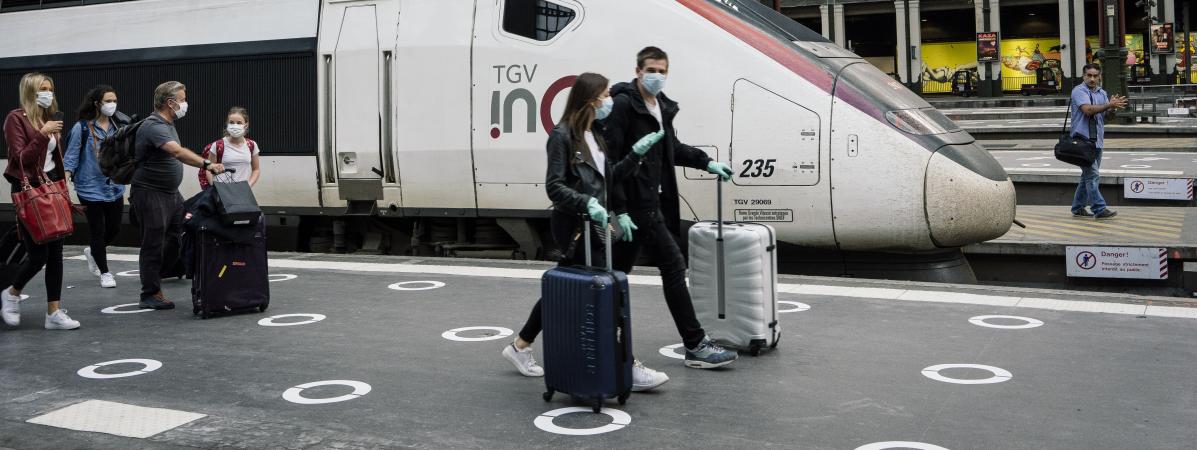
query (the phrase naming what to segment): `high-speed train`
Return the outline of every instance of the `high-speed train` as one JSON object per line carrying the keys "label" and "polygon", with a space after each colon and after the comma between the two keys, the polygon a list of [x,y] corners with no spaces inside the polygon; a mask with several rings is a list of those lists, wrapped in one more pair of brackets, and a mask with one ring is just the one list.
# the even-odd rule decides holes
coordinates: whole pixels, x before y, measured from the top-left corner
{"label": "high-speed train", "polygon": [[[70,112],[89,86],[103,82],[117,87],[122,112],[148,114],[152,90],[160,81],[179,80],[188,86],[190,112],[178,125],[183,145],[194,150],[219,137],[226,109],[237,104],[250,109],[250,134],[263,150],[263,175],[254,193],[269,214],[312,222],[340,217],[360,228],[418,234],[432,220],[451,218],[500,224],[516,242],[537,242],[550,205],[544,186],[546,136],[563,108],[571,77],[586,71],[600,72],[615,82],[632,80],[637,50],[652,44],[671,55],[666,92],[682,106],[676,121],[679,139],[732,166],[735,174],[723,197],[726,219],[770,223],[781,241],[805,247],[868,252],[925,252],[989,240],[1008,232],[1015,214],[1015,189],[1001,166],[965,132],[915,94],[862,59],[754,0],[140,0],[0,13],[0,104],[16,105],[17,79],[26,71],[38,70],[55,77],[60,105]],[[713,220],[716,210],[713,174],[678,167],[683,220]],[[184,196],[199,189],[190,168],[183,186]]]}

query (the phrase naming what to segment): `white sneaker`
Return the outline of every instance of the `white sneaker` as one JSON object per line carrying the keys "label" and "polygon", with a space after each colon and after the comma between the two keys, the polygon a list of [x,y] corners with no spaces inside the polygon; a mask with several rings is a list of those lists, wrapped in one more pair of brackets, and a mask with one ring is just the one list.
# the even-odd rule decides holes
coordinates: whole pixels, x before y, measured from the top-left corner
{"label": "white sneaker", "polygon": [[523,376],[534,377],[541,377],[545,374],[542,367],[538,365],[533,355],[532,347],[528,347],[522,350],[517,350],[513,342],[505,347],[501,354],[512,363]]}
{"label": "white sneaker", "polygon": [[45,321],[45,329],[50,330],[72,330],[80,327],[80,323],[72,319],[66,314],[68,312],[64,309],[59,309],[51,314],[47,314]]}
{"label": "white sneaker", "polygon": [[90,247],[86,247],[83,249],[83,253],[88,264],[88,268],[91,273],[98,277],[102,275],[91,253]]}
{"label": "white sneaker", "polygon": [[632,372],[633,386],[631,391],[639,392],[647,391],[655,388],[669,381],[669,377],[664,373],[644,366],[639,360],[635,360]]}
{"label": "white sneaker", "polygon": [[116,288],[116,282],[113,274],[109,272],[101,274],[100,279],[100,284],[102,288]]}
{"label": "white sneaker", "polygon": [[15,297],[10,294],[11,286],[0,292],[0,315],[5,323],[10,326],[19,326],[20,320],[20,303],[25,296]]}

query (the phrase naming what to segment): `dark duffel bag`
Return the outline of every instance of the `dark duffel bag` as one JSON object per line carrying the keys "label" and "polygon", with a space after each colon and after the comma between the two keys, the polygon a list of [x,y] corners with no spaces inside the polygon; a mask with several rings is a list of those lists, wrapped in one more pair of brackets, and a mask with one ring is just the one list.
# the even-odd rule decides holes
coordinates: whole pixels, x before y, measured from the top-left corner
{"label": "dark duffel bag", "polygon": [[1092,166],[1096,159],[1096,148],[1093,142],[1081,136],[1065,134],[1061,137],[1054,149],[1054,155],[1057,160],[1070,164],[1082,167],[1087,167]]}
{"label": "dark duffel bag", "polygon": [[257,224],[262,212],[256,201],[256,199],[248,182],[242,181],[235,182],[217,182],[212,185],[216,192],[218,199],[218,213],[225,225],[252,226]]}

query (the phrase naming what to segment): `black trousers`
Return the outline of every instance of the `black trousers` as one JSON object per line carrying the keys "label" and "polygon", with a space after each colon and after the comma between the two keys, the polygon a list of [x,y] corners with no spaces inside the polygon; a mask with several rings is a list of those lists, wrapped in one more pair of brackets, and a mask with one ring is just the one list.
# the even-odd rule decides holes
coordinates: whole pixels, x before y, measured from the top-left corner
{"label": "black trousers", "polygon": [[613,269],[630,274],[640,251],[647,251],[657,264],[662,279],[665,301],[686,348],[695,348],[705,336],[705,332],[697,319],[686,282],[686,261],[673,235],[666,226],[661,212],[657,210],[628,213],[639,230],[633,231],[633,242],[618,241],[614,246],[613,261]]}
{"label": "black trousers", "polygon": [[[141,245],[139,255],[139,274],[142,285],[141,299],[150,298],[161,291],[161,272],[165,255],[178,255],[178,239],[184,212],[182,195],[177,191],[168,193],[134,187],[130,195],[130,202],[135,210],[140,223]],[[167,262],[174,265],[177,261]]]}
{"label": "black trousers", "polygon": [[106,247],[111,244],[119,232],[121,224],[124,202],[122,197],[110,202],[97,201],[91,201],[80,198],[80,203],[86,207],[85,213],[89,228],[90,239],[89,244],[92,256],[101,273],[108,273],[109,269],[106,258]]}
{"label": "black trousers", "polygon": [[[576,216],[554,211],[551,216],[550,227],[555,242],[565,255],[563,259],[558,262],[558,266],[576,266],[585,265],[584,237],[578,234],[582,221]],[[531,344],[543,329],[541,301],[539,298],[531,310],[529,317],[519,333],[519,338]],[[599,237],[592,234],[591,238],[592,258],[591,265],[599,267],[605,266],[605,249]],[[578,235],[575,241],[574,235]]]}
{"label": "black trousers", "polygon": [[[63,274],[63,239],[40,244],[35,243],[24,225],[18,220],[19,233],[28,258],[19,268],[12,286],[18,290],[23,290],[29,281],[45,266],[45,275],[44,280],[47,293],[47,302],[61,301]],[[19,192],[22,188],[15,182],[12,186],[12,192]]]}

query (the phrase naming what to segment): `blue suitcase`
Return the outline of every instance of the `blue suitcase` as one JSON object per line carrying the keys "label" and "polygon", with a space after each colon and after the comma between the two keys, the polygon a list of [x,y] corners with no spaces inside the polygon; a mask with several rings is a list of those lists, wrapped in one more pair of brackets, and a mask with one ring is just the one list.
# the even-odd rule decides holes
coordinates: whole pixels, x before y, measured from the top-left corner
{"label": "blue suitcase", "polygon": [[542,397],[550,402],[555,392],[561,392],[592,405],[594,413],[600,412],[604,399],[615,398],[623,405],[631,393],[633,360],[632,353],[628,280],[626,274],[611,269],[610,231],[608,229],[606,243],[607,269],[591,267],[589,232],[584,232],[587,265],[583,267],[565,266],[548,270],[542,277],[542,308],[544,363],[546,391]]}

